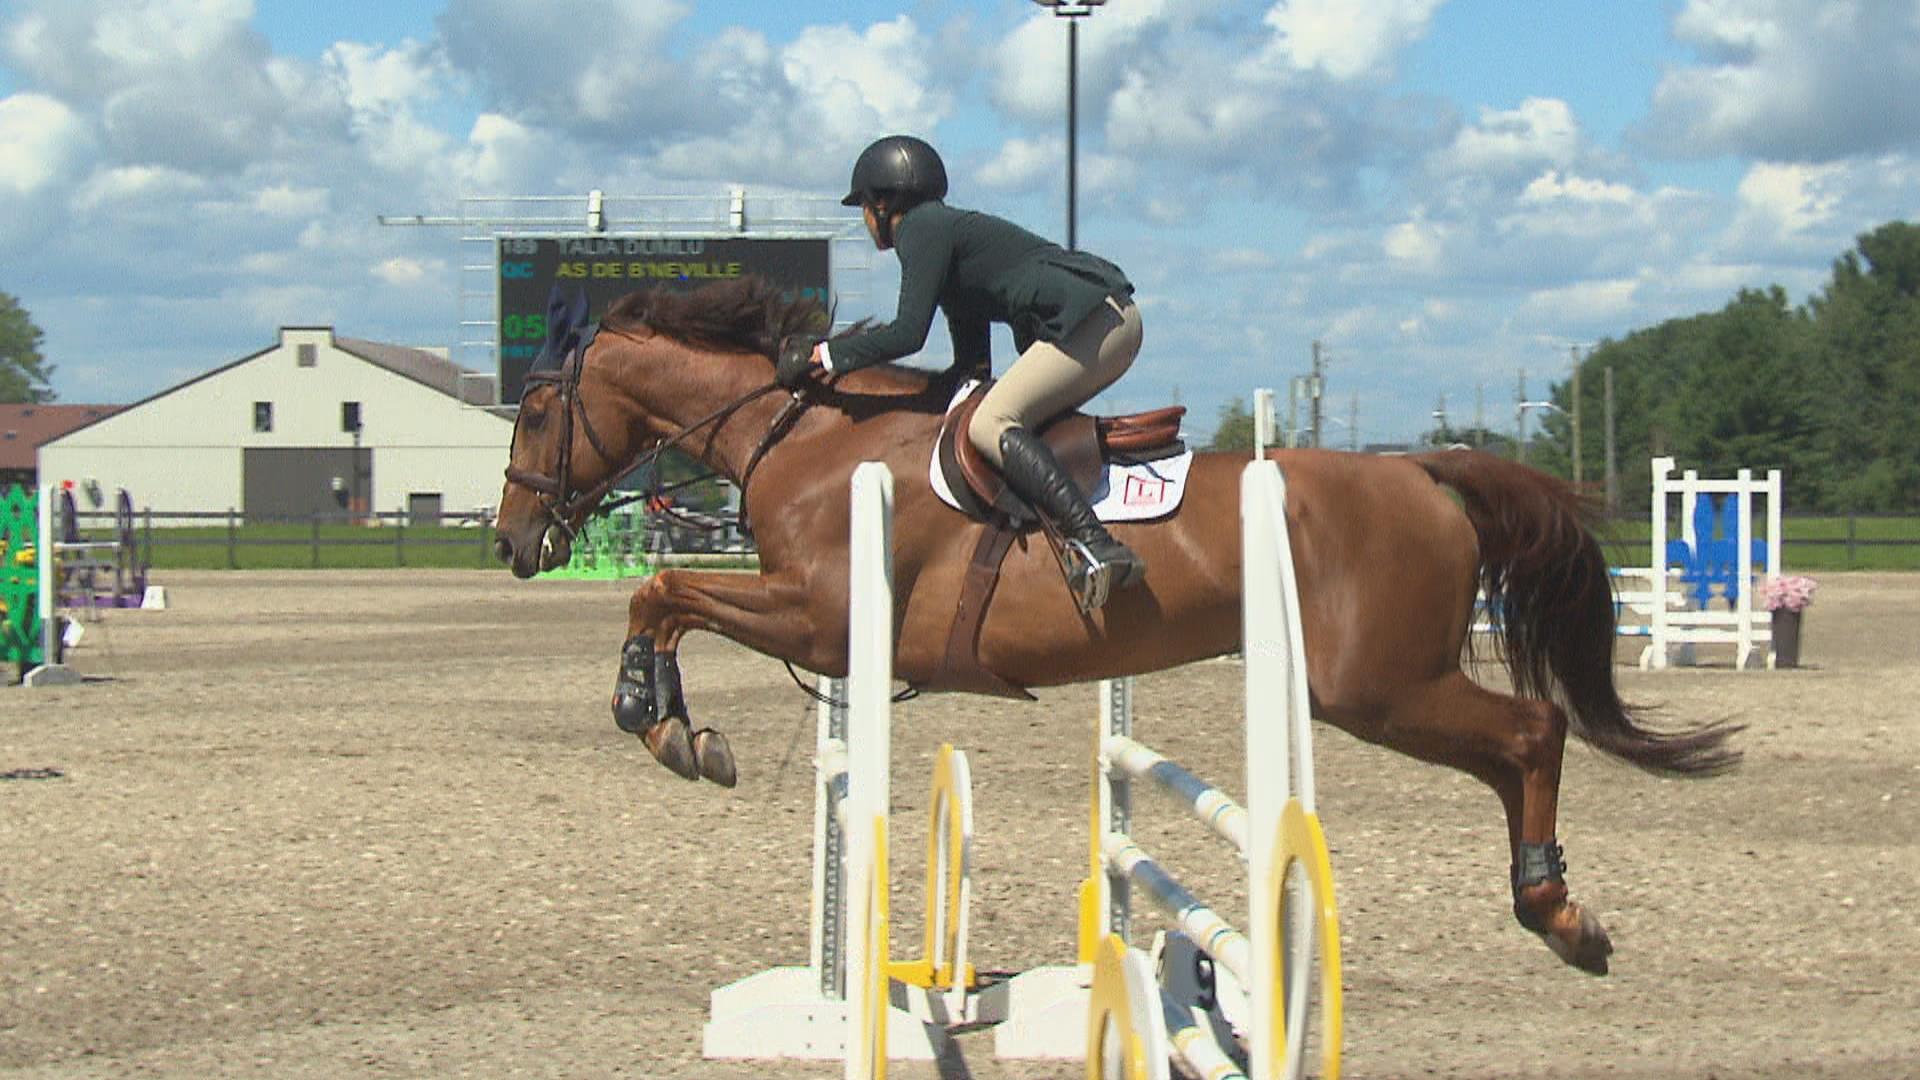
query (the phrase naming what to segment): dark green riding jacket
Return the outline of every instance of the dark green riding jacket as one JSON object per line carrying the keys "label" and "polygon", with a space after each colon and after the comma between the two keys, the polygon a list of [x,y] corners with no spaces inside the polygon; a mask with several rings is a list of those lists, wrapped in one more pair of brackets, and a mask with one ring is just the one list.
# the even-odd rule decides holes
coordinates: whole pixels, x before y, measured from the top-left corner
{"label": "dark green riding jacket", "polygon": [[1119,268],[1095,255],[1067,250],[1005,220],[983,213],[952,208],[938,201],[920,204],[902,216],[895,230],[895,247],[901,267],[901,289],[893,322],[834,340],[828,345],[834,371],[847,371],[912,355],[924,347],[936,307],[944,311],[953,337],[954,367],[983,374],[990,372],[990,324],[997,321],[1011,327],[1017,351],[1023,351],[1035,341],[1059,342],[1109,297],[1130,297],[1134,288]]}

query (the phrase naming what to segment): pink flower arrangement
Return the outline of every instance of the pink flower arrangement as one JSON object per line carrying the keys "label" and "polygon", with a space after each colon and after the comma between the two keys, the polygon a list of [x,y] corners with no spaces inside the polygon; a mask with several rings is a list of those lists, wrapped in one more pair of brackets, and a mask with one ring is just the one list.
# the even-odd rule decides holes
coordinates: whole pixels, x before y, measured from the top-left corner
{"label": "pink flower arrangement", "polygon": [[1768,579],[1762,594],[1763,607],[1768,611],[1783,610],[1794,612],[1802,611],[1810,605],[1818,583],[1814,579],[1802,576],[1785,576]]}

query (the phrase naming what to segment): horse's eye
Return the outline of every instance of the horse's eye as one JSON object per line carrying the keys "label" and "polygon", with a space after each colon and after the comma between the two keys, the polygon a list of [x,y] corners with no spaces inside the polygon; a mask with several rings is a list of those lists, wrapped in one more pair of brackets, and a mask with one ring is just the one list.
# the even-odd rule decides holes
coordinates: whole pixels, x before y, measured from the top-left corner
{"label": "horse's eye", "polygon": [[543,429],[546,423],[546,415],[544,410],[528,410],[523,408],[521,417],[521,421],[529,432],[537,432]]}

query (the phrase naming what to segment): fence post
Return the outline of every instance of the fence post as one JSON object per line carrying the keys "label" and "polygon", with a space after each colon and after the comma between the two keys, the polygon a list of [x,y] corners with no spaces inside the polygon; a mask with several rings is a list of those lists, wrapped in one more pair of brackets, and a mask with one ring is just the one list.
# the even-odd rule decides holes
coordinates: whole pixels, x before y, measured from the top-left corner
{"label": "fence post", "polygon": [[490,546],[488,542],[489,536],[492,530],[490,526],[490,515],[483,511],[476,514],[479,527],[475,530],[479,533],[480,543],[479,548],[480,552],[479,565],[483,568],[489,565]]}
{"label": "fence post", "polygon": [[404,531],[406,524],[406,511],[397,511],[395,517],[395,527],[394,531],[396,554],[396,565],[400,567],[406,566],[404,543]]}
{"label": "fence post", "polygon": [[142,508],[144,555],[140,564],[149,568],[152,564],[153,538],[152,515],[151,506]]}
{"label": "fence post", "polygon": [[320,564],[320,516],[318,512],[314,512],[312,516],[311,549],[311,557],[312,567],[317,569]]}
{"label": "fence post", "polygon": [[1846,547],[1847,553],[1847,570],[1855,569],[1856,545],[1856,517],[1854,512],[1850,510],[1847,516]]}
{"label": "fence post", "polygon": [[232,570],[238,570],[236,546],[237,548],[237,523],[235,511],[231,506],[228,511],[228,542],[227,546],[228,568]]}

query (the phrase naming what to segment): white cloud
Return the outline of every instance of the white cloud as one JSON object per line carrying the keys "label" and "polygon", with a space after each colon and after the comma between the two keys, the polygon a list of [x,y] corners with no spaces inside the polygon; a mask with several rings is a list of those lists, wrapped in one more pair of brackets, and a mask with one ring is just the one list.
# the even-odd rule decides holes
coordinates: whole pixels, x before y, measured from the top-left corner
{"label": "white cloud", "polygon": [[343,311],[341,293],[331,287],[303,282],[242,285],[225,291],[223,298],[232,302],[237,316],[250,322],[255,331],[263,334],[287,325],[338,325],[338,317]]}
{"label": "white cloud", "polygon": [[1847,170],[1841,165],[1816,166],[1789,164],[1760,163],[1751,167],[1739,183],[1736,193],[1742,218],[1750,224],[1787,233],[1799,233],[1829,221],[1841,199],[1841,192],[1847,179]]}
{"label": "white cloud", "polygon": [[450,63],[476,78],[489,95],[492,109],[538,124],[609,140],[630,139],[650,131],[693,131],[712,119],[715,104],[707,80],[695,77],[673,57],[672,35],[691,9],[677,0],[638,0],[612,5],[585,0],[559,0],[535,6],[511,0],[452,0],[436,22]]}
{"label": "white cloud", "polygon": [[1577,176],[1569,172],[1563,177],[1559,171],[1550,169],[1530,182],[1520,195],[1521,203],[1548,204],[1556,202],[1617,204],[1628,205],[1636,200],[1636,192],[1627,185]]}
{"label": "white cloud", "polygon": [[[1079,20],[1080,64],[1078,79],[1082,107],[1090,110],[1089,126],[1099,124],[1104,101],[1117,84],[1130,59],[1158,46],[1154,43],[1192,22],[1194,4],[1167,0],[1128,0],[1102,7],[1095,16]],[[985,54],[992,66],[989,93],[994,103],[1019,120],[1033,124],[1056,122],[1065,108],[1065,30],[1062,19],[1037,9]],[[1207,56],[1196,56],[1197,67],[1211,60]]]}
{"label": "white cloud", "polygon": [[1433,15],[1444,0],[1281,0],[1268,11],[1263,22],[1277,34],[1270,51],[1291,67],[1304,71],[1318,70],[1340,81],[1389,74],[1398,52],[1425,36]]}
{"label": "white cloud", "polygon": [[297,187],[289,183],[281,183],[255,191],[251,205],[256,212],[273,217],[304,218],[316,216],[325,212],[329,204],[329,193],[325,188]]}
{"label": "white cloud", "polygon": [[342,40],[329,47],[322,58],[325,66],[342,87],[346,103],[357,114],[381,113],[409,107],[437,96],[440,71],[425,47],[410,40],[392,49]]}
{"label": "white cloud", "polygon": [[1549,98],[1527,98],[1514,110],[1482,109],[1477,124],[1460,130],[1441,158],[1447,168],[1459,172],[1498,172],[1518,169],[1532,171],[1544,165],[1565,167],[1573,162],[1581,149],[1581,131],[1571,109],[1565,101]]}
{"label": "white cloud", "polygon": [[1347,343],[1379,335],[1392,323],[1391,317],[1385,315],[1374,305],[1362,305],[1338,312],[1326,325],[1320,336],[1328,342]]}
{"label": "white cloud", "polygon": [[851,163],[861,148],[881,133],[903,133],[931,137],[952,106],[952,95],[937,85],[928,60],[932,45],[910,18],[900,16],[859,30],[842,25],[807,27],[788,45],[775,47],[762,41],[744,50],[728,48],[724,42],[703,48],[702,70],[730,70],[730,76],[716,87],[721,114],[694,133],[671,133],[656,140],[650,166],[664,177],[683,180],[733,180],[783,188],[809,185],[830,189],[844,183]]}
{"label": "white cloud", "polygon": [[10,190],[15,195],[31,195],[55,181],[67,171],[83,151],[89,136],[84,121],[62,101],[36,93],[18,93],[0,100],[0,191]]}
{"label": "white cloud", "polygon": [[116,11],[94,23],[91,45],[104,57],[131,71],[169,72],[181,63],[215,58],[229,47],[235,27],[244,26],[255,14],[250,0],[147,0],[129,5],[116,5]]}
{"label": "white cloud", "polygon": [[75,209],[87,212],[103,211],[112,214],[122,212],[131,204],[171,201],[198,196],[208,190],[208,184],[200,178],[177,169],[158,166],[134,165],[99,170],[89,177],[74,194],[73,203]]}
{"label": "white cloud", "polygon": [[494,113],[481,113],[475,120],[467,137],[466,145],[455,164],[454,172],[466,190],[483,193],[539,190],[545,186],[533,180],[547,140],[512,118]]}
{"label": "white cloud", "polygon": [[951,106],[945,95],[930,87],[926,44],[913,21],[904,15],[857,32],[846,26],[808,27],[780,55],[781,74],[802,103],[826,125],[826,135],[854,138],[880,130],[930,129]]}
{"label": "white cloud", "polygon": [[1521,306],[1519,321],[1552,328],[1603,321],[1617,321],[1632,313],[1640,283],[1636,277],[1602,280],[1584,281],[1561,287],[1537,290],[1529,293]]}
{"label": "white cloud", "polygon": [[0,46],[9,65],[33,84],[94,119],[116,164],[166,165],[198,173],[237,173],[271,153],[273,141],[281,136],[302,137],[309,132],[290,130],[292,123],[324,123],[328,114],[310,103],[289,99],[269,72],[270,51],[264,38],[251,28],[252,5],[241,0],[28,0],[25,11]]}
{"label": "white cloud", "polygon": [[1425,221],[1415,220],[1398,224],[1387,229],[1382,242],[1382,249],[1390,262],[1401,268],[1418,273],[1429,273],[1439,268],[1445,241],[1441,227]]}
{"label": "white cloud", "polygon": [[1248,248],[1225,248],[1213,253],[1211,261],[1212,265],[1222,271],[1237,273],[1269,271],[1279,266],[1280,262],[1273,252],[1264,249]]}
{"label": "white cloud", "polygon": [[1920,8],[1908,0],[1837,4],[1826,0],[1689,0],[1673,20],[1673,37],[1697,50],[1699,62],[1670,70],[1657,85],[1642,135],[1654,146],[1674,156],[1750,155],[1768,159],[1823,161],[1910,144],[1920,132],[1920,112],[1911,105],[1920,94]]}
{"label": "white cloud", "polygon": [[377,263],[370,270],[371,276],[390,285],[398,287],[417,284],[430,278],[437,279],[445,273],[445,263],[431,263],[413,258],[396,256]]}
{"label": "white cloud", "polygon": [[1055,177],[1064,169],[1065,153],[1063,139],[1039,139],[1013,138],[1004,142],[994,156],[981,166],[974,178],[987,187],[1008,190],[1029,190],[1036,187],[1042,179]]}

